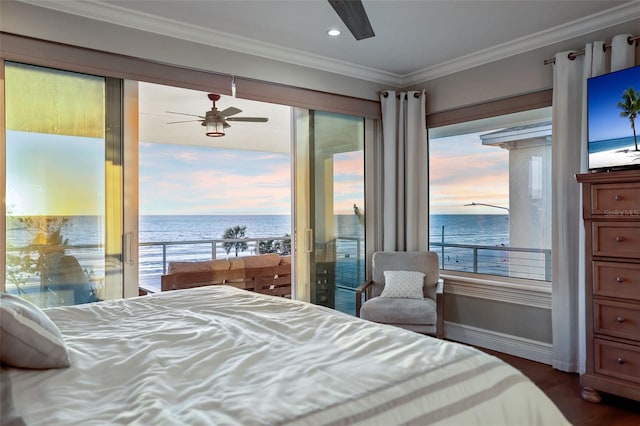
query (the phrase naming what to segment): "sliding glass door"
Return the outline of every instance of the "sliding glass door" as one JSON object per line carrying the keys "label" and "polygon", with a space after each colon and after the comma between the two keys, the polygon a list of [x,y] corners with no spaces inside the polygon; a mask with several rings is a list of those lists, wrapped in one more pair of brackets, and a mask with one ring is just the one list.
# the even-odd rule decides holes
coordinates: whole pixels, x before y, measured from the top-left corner
{"label": "sliding glass door", "polygon": [[[298,112],[296,119],[297,130],[296,157],[296,232],[303,247],[299,247],[298,253],[302,258],[299,264],[298,279],[308,283],[308,300],[313,303],[333,308],[351,314],[355,314],[355,289],[364,279],[365,268],[364,223],[364,118],[318,111]],[[300,142],[307,140],[308,146]]]}
{"label": "sliding glass door", "polygon": [[5,61],[5,146],[1,147],[6,155],[6,258],[5,291],[17,294],[45,307],[85,303],[123,296],[122,263],[122,145],[120,132],[122,117],[122,82],[118,80]]}

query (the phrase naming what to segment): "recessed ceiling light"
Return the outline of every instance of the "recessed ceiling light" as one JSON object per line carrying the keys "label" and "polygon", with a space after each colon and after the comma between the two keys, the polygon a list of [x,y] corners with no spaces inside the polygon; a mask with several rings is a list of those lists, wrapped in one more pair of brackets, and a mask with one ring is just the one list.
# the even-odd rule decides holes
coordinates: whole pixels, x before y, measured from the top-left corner
{"label": "recessed ceiling light", "polygon": [[340,35],[341,33],[341,31],[337,29],[330,29],[327,31],[327,35],[334,37],[336,37]]}

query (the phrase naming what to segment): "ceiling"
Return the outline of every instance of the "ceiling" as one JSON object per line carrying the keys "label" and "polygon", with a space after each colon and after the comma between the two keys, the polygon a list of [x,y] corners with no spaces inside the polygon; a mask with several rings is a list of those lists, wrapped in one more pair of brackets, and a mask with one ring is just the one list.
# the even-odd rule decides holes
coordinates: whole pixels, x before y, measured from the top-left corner
{"label": "ceiling", "polygon": [[[46,0],[22,0],[29,3],[91,18],[250,54],[387,83],[395,82],[398,86],[407,85],[452,72],[582,35],[640,17],[636,1],[524,0],[491,1],[479,0],[362,0],[376,36],[357,42],[326,0],[135,0],[52,1]],[[331,28],[338,28],[343,32],[339,37],[331,38],[325,32]]]}
{"label": "ceiling", "polygon": [[238,149],[284,153],[290,152],[291,111],[289,107],[285,106],[234,98],[230,96],[222,96],[216,105],[220,111],[228,107],[236,107],[243,111],[236,116],[255,116],[266,117],[270,120],[266,123],[230,122],[231,127],[227,129],[224,137],[218,138],[206,137],[204,128],[197,117],[193,117],[193,121],[167,124],[174,121],[189,120],[189,117],[173,114],[168,111],[203,116],[213,105],[204,92],[149,83],[139,82],[139,134],[141,142],[177,144],[182,145],[208,146],[225,149]]}

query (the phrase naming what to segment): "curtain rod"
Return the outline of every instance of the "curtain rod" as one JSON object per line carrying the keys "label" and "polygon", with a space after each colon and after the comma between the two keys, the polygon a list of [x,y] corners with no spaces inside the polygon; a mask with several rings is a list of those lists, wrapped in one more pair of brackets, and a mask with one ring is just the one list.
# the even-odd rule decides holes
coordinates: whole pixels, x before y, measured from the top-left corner
{"label": "curtain rod", "polygon": [[[389,96],[389,92],[387,91],[382,91],[384,92],[379,92],[385,98]],[[413,94],[414,98],[419,98],[421,95],[417,92]],[[396,97],[400,97],[401,96],[399,92],[398,94],[397,92]]]}
{"label": "curtain rod", "polygon": [[[568,57],[571,61],[575,59],[579,56],[584,55],[585,51],[583,49],[568,53]],[[627,40],[630,45],[640,40],[640,36],[630,36]],[[544,65],[552,64],[555,63],[555,58],[551,58],[544,60]],[[605,50],[611,47],[611,43],[605,43],[602,48]]]}

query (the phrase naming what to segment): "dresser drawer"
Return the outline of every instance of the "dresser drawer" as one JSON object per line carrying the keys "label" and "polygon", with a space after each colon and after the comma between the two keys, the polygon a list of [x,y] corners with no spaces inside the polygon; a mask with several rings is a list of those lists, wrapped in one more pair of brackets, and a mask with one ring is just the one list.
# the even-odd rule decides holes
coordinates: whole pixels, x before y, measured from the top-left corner
{"label": "dresser drawer", "polygon": [[640,305],[618,302],[594,300],[594,332],[596,333],[638,341],[640,345]]}
{"label": "dresser drawer", "polygon": [[611,217],[613,216],[620,217],[624,216],[628,217],[631,216],[640,217],[640,183],[635,182],[629,183],[619,183],[595,184],[591,186],[591,214],[594,215]]}
{"label": "dresser drawer", "polygon": [[626,299],[640,300],[640,264],[627,263],[621,262],[613,262],[593,261],[593,291],[595,295],[621,298]]}
{"label": "dresser drawer", "polygon": [[618,378],[638,383],[640,383],[640,346],[630,345],[598,339],[594,339],[594,349],[595,373]]}
{"label": "dresser drawer", "polygon": [[592,252],[594,256],[621,257],[640,259],[640,222],[606,222],[600,221],[592,223],[592,234],[593,250]]}

